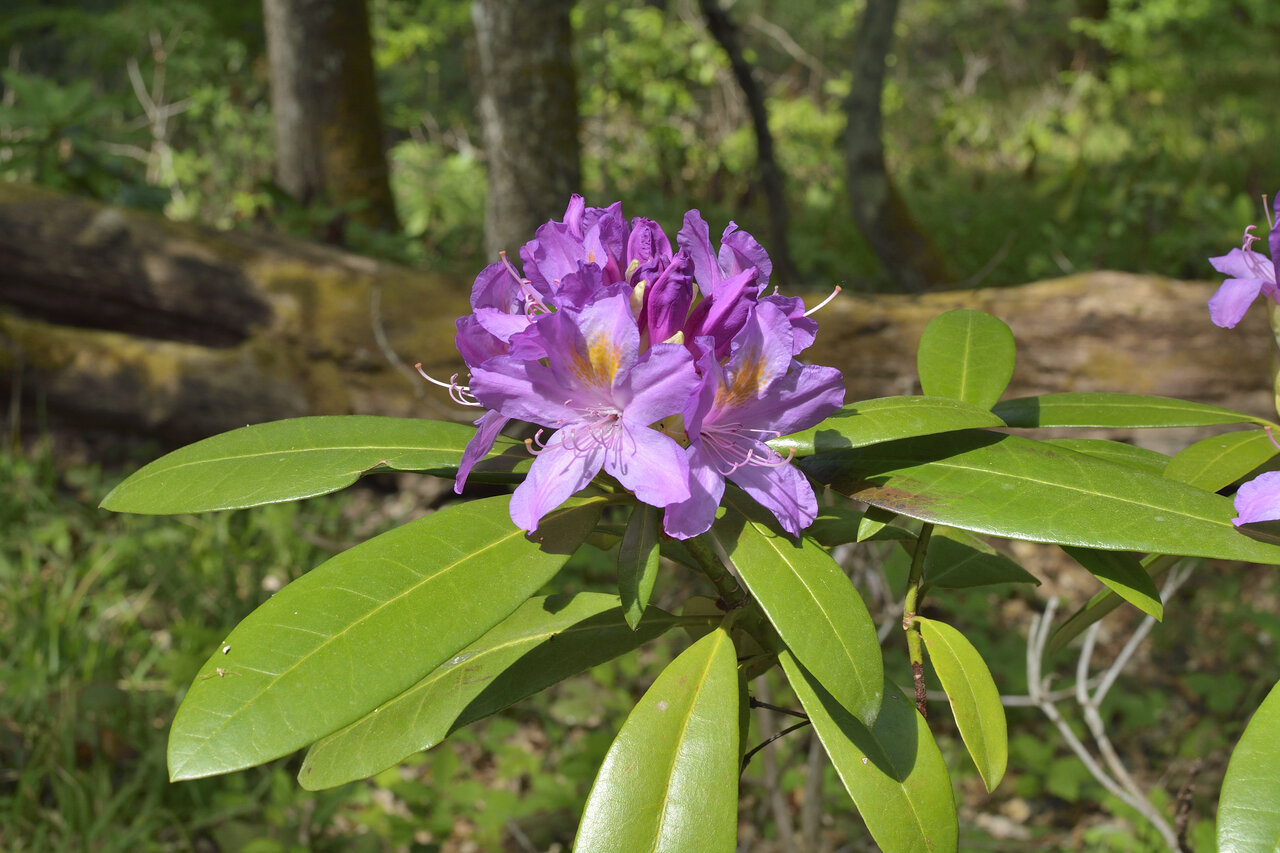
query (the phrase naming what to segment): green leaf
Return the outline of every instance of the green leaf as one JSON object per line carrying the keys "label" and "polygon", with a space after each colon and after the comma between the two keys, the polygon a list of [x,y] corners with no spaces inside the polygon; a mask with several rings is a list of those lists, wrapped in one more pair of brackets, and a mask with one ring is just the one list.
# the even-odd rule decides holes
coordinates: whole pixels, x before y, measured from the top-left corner
{"label": "green leaf", "polygon": [[[1046,649],[1046,655],[1053,655],[1060,651],[1090,626],[1122,605],[1125,601],[1108,588],[1095,595],[1057,628],[1051,636]],[[1185,558],[1177,555],[1153,554],[1141,560],[1144,571],[1154,580],[1161,576]]]}
{"label": "green leaf", "polygon": [[[818,515],[805,533],[823,546],[829,548],[841,544],[870,540],[910,539],[914,537],[911,531],[882,522],[870,521],[866,514],[846,505],[840,505],[820,508]],[[876,529],[867,535],[862,535],[870,525],[875,525]]]}
{"label": "green leaf", "polygon": [[934,434],[970,428],[998,427],[1005,423],[987,409],[956,400],[938,397],[898,396],[862,401],[841,409],[813,428],[767,442],[775,449],[784,455],[793,450],[798,457],[860,447],[901,438]]}
{"label": "green leaf", "polygon": [[[321,495],[345,488],[367,473],[384,470],[419,471],[451,476],[457,469],[463,450],[475,431],[473,427],[437,421],[369,416],[321,416],[281,420],[238,429],[196,442],[153,461],[119,484],[101,503],[104,508],[115,511],[148,514],[171,514],[242,508]],[[509,439],[499,439],[495,453],[508,450],[529,457]]]}
{"label": "green leaf", "polygon": [[1005,537],[1104,549],[1203,556],[1270,564],[1280,563],[1280,548],[1255,541],[1237,531],[1230,521],[1236,513],[1229,499],[1135,469],[1013,435],[970,431],[920,439],[911,439],[807,459],[802,466],[811,475],[851,497],[919,520]]}
{"label": "green leaf", "polygon": [[870,729],[851,716],[793,656],[784,651],[778,658],[789,681],[843,783],[880,848],[893,853],[947,853],[958,849],[958,827],[954,798],[946,765],[925,721],[902,691],[886,679],[883,688],[886,701],[874,725]]}
{"label": "green leaf", "polygon": [[691,851],[730,853],[736,848],[739,762],[739,690],[734,645],[727,632],[720,628],[697,641],[665,669],[630,714],[606,756],[588,798],[573,849],[577,853],[685,853]]}
{"label": "green leaf", "polygon": [[202,669],[178,711],[170,733],[168,759],[172,780],[198,778],[253,766],[291,752],[349,724],[415,684],[443,662],[497,624],[554,575],[583,540],[599,516],[603,499],[575,500],[545,516],[532,540],[510,522],[507,496],[457,504],[371,539],[333,558],[282,589],[238,625]]}
{"label": "green leaf", "polygon": [[661,509],[645,504],[638,504],[633,509],[619,550],[618,563],[618,586],[627,623],[635,628],[648,604],[657,575],[660,561],[659,546],[659,536],[661,520]]}
{"label": "green leaf", "polygon": [[1163,473],[1166,477],[1211,491],[1217,491],[1248,475],[1280,453],[1266,432],[1261,430],[1246,430],[1211,436],[1194,443],[1175,455]]}
{"label": "green leaf", "polygon": [[709,532],[717,541],[787,647],[807,666],[831,694],[858,719],[873,724],[882,702],[883,662],[875,626],[860,595],[842,569],[820,545],[808,538],[797,541],[781,533],[764,519],[757,505],[739,491],[727,490],[723,503],[730,510]]}
{"label": "green leaf", "polygon": [[989,314],[976,310],[956,309],[935,317],[924,329],[917,353],[917,366],[922,389],[926,395],[946,397],[964,401],[989,410],[1000,398],[1012,377],[1015,364],[1016,347],[1012,332],[1004,322]]}
{"label": "green leaf", "polygon": [[1010,427],[1076,427],[1131,428],[1195,427],[1240,423],[1255,423],[1264,425],[1270,422],[1246,414],[1210,405],[1164,397],[1095,392],[1084,393],[1068,392],[1013,399],[1000,402],[993,409]]}
{"label": "green leaf", "polygon": [[1053,438],[1042,440],[1047,444],[1133,467],[1162,476],[1171,459],[1163,453],[1123,442],[1104,439],[1078,438]]}
{"label": "green leaf", "polygon": [[[930,539],[924,566],[924,589],[943,588],[952,589],[969,588],[1006,583],[1028,583],[1039,585],[1040,581],[1017,563],[978,538],[964,531],[944,526],[936,526]],[[913,552],[912,542],[902,542],[909,554]]]}
{"label": "green leaf", "polygon": [[421,681],[352,724],[314,743],[309,750],[298,777],[304,789],[317,790],[368,777],[442,741],[448,734],[500,710],[563,679],[628,652],[664,633],[679,620],[659,610],[649,609],[635,630],[626,623],[617,596],[585,592],[530,599],[495,627],[440,666]]}
{"label": "green leaf", "polygon": [[981,655],[959,631],[946,623],[917,616],[917,620],[931,662],[950,704],[961,736],[989,792],[993,791],[1002,778],[1006,768],[1008,753],[1007,722],[997,687]]}
{"label": "green leaf", "polygon": [[1132,604],[1140,610],[1158,620],[1163,619],[1163,608],[1159,591],[1143,566],[1139,555],[1118,551],[1105,551],[1062,545],[1063,550],[1120,597]]}
{"label": "green leaf", "polygon": [[1270,691],[1248,725],[1232,753],[1223,783],[1217,817],[1217,840],[1219,853],[1277,853],[1280,849],[1280,775],[1276,771],[1280,764],[1280,687],[1278,683]]}

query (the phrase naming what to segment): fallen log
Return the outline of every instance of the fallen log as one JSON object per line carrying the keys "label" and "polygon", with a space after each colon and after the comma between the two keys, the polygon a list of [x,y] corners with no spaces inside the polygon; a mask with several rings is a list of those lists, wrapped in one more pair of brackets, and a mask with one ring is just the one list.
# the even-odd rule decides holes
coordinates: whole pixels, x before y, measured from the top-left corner
{"label": "fallen log", "polygon": [[[415,374],[410,365],[420,361],[431,374],[445,378],[463,368],[453,346],[453,320],[466,311],[470,280],[403,267],[276,235],[218,231],[19,184],[0,184],[0,391],[9,395],[11,425],[88,435],[148,436],[170,446],[250,423],[308,414],[372,413],[462,420],[473,416]],[[1261,310],[1232,332],[1211,325],[1204,306],[1213,284],[1102,271],[1007,288],[901,296],[842,295],[820,313],[821,333],[806,359],[843,369],[851,400],[916,391],[914,351],[924,325],[941,311],[959,307],[984,309],[1008,322],[1019,344],[1018,364],[1009,393],[1016,396],[1053,391],[1120,391],[1185,397],[1264,415],[1271,413],[1269,333]]]}

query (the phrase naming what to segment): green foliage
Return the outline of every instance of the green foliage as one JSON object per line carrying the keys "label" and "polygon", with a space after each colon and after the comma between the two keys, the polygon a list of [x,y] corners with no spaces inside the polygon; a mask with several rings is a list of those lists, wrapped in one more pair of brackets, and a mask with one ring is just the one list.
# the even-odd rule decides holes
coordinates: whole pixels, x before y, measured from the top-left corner
{"label": "green foliage", "polygon": [[[1260,176],[1280,172],[1268,99],[1280,80],[1268,57],[1277,13],[1265,0],[1096,4],[1100,18],[1073,0],[1012,4],[992,0],[932,1],[902,7],[884,97],[889,165],[908,206],[966,283],[1001,285],[1100,267],[1204,278],[1206,256],[1222,253],[1257,216],[1257,195],[1274,190]],[[0,53],[11,62],[0,129],[0,174],[229,227],[261,223],[313,237],[338,238],[362,251],[439,268],[472,269],[480,259],[485,175],[475,108],[469,1],[374,0],[369,6],[392,182],[405,230],[393,236],[334,226],[344,211],[291,204],[272,184],[272,129],[260,4],[113,0],[56,7],[23,0],[0,25]],[[641,205],[669,226],[690,206],[762,233],[769,216],[757,184],[754,139],[726,57],[689,3],[642,4],[587,0],[573,7],[583,147],[583,191],[592,202]],[[850,220],[842,152],[843,100],[852,83],[846,50],[863,4],[850,0],[818,6],[739,0],[731,12],[764,93],[792,208],[791,247],[807,283],[867,290],[892,286]],[[133,61],[147,95],[175,108],[158,139],[126,70]]]}
{"label": "green foliage", "polygon": [[1273,687],[1245,731],[1232,756],[1223,785],[1218,822],[1218,849],[1225,852],[1274,849],[1280,836],[1280,795],[1274,770],[1280,757],[1275,731],[1280,724],[1280,688]]}
{"label": "green foliage", "polygon": [[[169,770],[174,779],[190,779],[258,765],[310,744],[301,777],[307,788],[329,788],[381,770],[574,673],[624,655],[679,623],[696,641],[663,670],[613,740],[585,805],[575,850],[732,849],[736,844],[740,765],[751,727],[746,713],[755,679],[779,665],[870,833],[885,850],[957,850],[959,835],[950,771],[933,731],[894,682],[862,596],[828,550],[876,538],[897,539],[910,559],[890,585],[905,589],[904,623],[914,679],[922,677],[922,638],[963,740],[988,792],[998,785],[1010,755],[1044,766],[1043,790],[1065,801],[1102,797],[1099,782],[1081,761],[1011,739],[990,666],[991,641],[917,612],[924,590],[946,606],[959,593],[1035,579],[972,532],[1059,545],[1123,599],[1158,617],[1164,612],[1153,581],[1180,553],[1276,563],[1280,550],[1236,532],[1227,499],[1170,477],[1145,454],[1029,439],[974,427],[1001,414],[1017,425],[1231,425],[1248,416],[1151,397],[1098,396],[1099,415],[1080,394],[996,403],[1014,363],[1007,326],[972,311],[946,315],[926,332],[918,361],[931,391],[952,396],[858,402],[807,434],[778,441],[805,454],[804,468],[836,492],[879,508],[867,514],[835,503],[817,536],[787,537],[752,499],[731,485],[712,531],[669,551],[715,586],[719,600],[689,595],[679,618],[647,607],[660,568],[656,510],[636,503],[607,478],[545,517],[529,537],[510,523],[507,495],[455,504],[354,546],[279,590],[226,634],[200,638],[209,655],[188,690],[169,735]],[[237,430],[158,459],[115,489],[105,501],[115,508],[152,512],[260,505],[332,491],[377,468],[453,476],[466,434],[449,425],[380,418],[309,418]],[[1185,682],[1209,693],[1209,710],[1224,713],[1244,698],[1246,683],[1205,677]],[[571,592],[577,581],[556,575],[572,563],[574,573],[609,574],[622,595]],[[479,781],[459,776],[447,759],[432,771],[465,798],[482,796]],[[1060,642],[1110,608],[1101,595],[1059,629]],[[577,718],[593,714],[568,685],[548,707]],[[501,445],[489,465],[507,479],[518,473]],[[1247,733],[1239,752],[1246,764],[1257,749]],[[485,793],[490,808],[518,806]],[[1130,717],[1152,712],[1149,704],[1125,710]],[[549,586],[569,594],[533,598]]]}
{"label": "green foliage", "polygon": [[1002,321],[984,312],[972,310],[953,310],[937,316],[926,326],[919,345],[917,367],[922,389],[928,395],[954,399],[989,409],[999,400],[1013,375],[1015,356],[1015,344],[1012,332]]}

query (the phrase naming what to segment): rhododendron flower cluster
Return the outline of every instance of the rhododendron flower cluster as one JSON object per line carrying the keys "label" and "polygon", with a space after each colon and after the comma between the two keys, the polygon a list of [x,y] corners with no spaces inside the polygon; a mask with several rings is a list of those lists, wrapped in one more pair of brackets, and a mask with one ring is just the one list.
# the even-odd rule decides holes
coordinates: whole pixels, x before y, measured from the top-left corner
{"label": "rhododendron flower cluster", "polygon": [[705,532],[713,522],[728,478],[773,512],[787,532],[797,535],[817,516],[816,498],[805,476],[765,442],[817,424],[843,404],[844,390],[838,369],[802,364],[795,358],[815,340],[817,328],[800,299],[767,292],[772,267],[765,249],[731,222],[714,248],[708,226],[696,209],[686,213],[674,247],[657,222],[639,217],[627,223],[619,204],[593,209],[574,195],[562,220],[545,223],[519,252],[520,266],[505,256],[479,273],[470,296],[473,313],[458,320],[456,342],[471,374],[467,385],[452,384],[455,400],[486,409],[463,456],[454,488],[460,493],[474,464],[488,453],[501,429],[513,418],[542,427],[527,444],[536,459],[511,500],[511,518],[521,528],[533,532],[543,516],[604,472],[646,504],[664,508],[664,528],[669,535],[684,539]]}

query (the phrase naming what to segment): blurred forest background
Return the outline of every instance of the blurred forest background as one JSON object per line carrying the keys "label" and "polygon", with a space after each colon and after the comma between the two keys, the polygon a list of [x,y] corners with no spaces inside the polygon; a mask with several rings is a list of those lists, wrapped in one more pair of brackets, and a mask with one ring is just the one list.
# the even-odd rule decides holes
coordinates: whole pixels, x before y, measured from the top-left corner
{"label": "blurred forest background", "polygon": [[[676,228],[683,211],[696,206],[712,224],[734,219],[768,246],[787,289],[881,292],[1010,285],[1096,268],[1209,279],[1208,256],[1227,252],[1280,180],[1275,92],[1280,91],[1280,5],[1271,0],[913,0],[577,0],[7,0],[0,11],[0,177],[227,229],[291,234],[456,277],[462,287],[503,246],[514,251],[537,223],[562,213],[570,190]],[[0,468],[0,851],[566,851],[593,775],[623,715],[670,653],[661,647],[570,681],[369,782],[311,795],[295,786],[296,759],[225,778],[168,785],[163,739],[177,701],[213,643],[275,589],[332,553],[425,510],[440,494],[405,482],[291,506],[182,520],[109,517],[93,508],[121,470],[11,443]],[[1259,693],[1268,656],[1255,637],[1280,635],[1274,578],[1242,595],[1238,576],[1209,568],[1182,604],[1184,625],[1155,633],[1135,688],[1113,692],[1106,711],[1137,773],[1172,797],[1205,756],[1189,834],[1193,849],[1211,850],[1213,805],[1227,755]],[[962,805],[963,849],[1159,850],[1158,839],[1050,738],[1035,711],[1011,709],[1011,776],[989,799],[957,746],[949,755]],[[806,774],[815,754],[803,734],[765,751],[743,784],[743,850],[872,850],[833,774]],[[974,637],[1007,693],[1025,691],[1018,634],[1034,597],[1010,590],[1000,599],[958,596],[954,621],[987,626]],[[578,556],[557,583],[609,590],[614,570],[603,553]]]}

